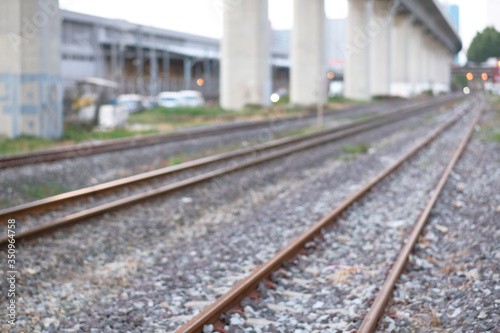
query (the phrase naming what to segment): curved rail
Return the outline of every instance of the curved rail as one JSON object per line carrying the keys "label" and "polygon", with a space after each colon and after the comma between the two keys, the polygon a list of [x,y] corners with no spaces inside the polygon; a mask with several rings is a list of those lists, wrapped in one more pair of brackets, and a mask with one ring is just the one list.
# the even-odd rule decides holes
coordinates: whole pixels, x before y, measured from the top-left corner
{"label": "curved rail", "polygon": [[[172,192],[239,170],[281,157],[326,143],[373,128],[407,117],[409,113],[421,110],[419,109],[411,109],[404,112],[396,113],[378,118],[374,121],[362,124],[357,126],[303,141],[277,151],[268,153],[250,160],[228,167],[224,167],[166,185],[141,193],[133,195],[107,203],[59,218],[49,223],[28,229],[16,234],[16,240],[40,236],[45,233],[62,227],[66,227],[76,223],[85,221],[92,217],[140,202],[162,195]],[[5,245],[8,241],[8,237],[0,238],[0,245]],[[35,206],[30,208],[35,211],[40,210],[40,208]],[[14,214],[3,215],[11,219]]]}
{"label": "curved rail", "polygon": [[[443,100],[422,102],[415,106],[410,106],[389,112],[383,115],[376,116],[369,119],[306,135],[300,135],[284,138],[253,146],[222,153],[159,169],[135,175],[93,186],[68,192],[5,209],[0,210],[0,221],[5,221],[10,218],[18,218],[31,214],[38,214],[61,205],[86,198],[90,196],[104,194],[121,188],[172,174],[176,172],[184,171],[205,166],[234,158],[246,156],[310,140],[317,138],[325,138],[322,140],[314,141],[314,145],[321,144],[330,140],[338,139],[342,137],[354,134],[392,122],[418,111],[431,106],[437,106],[450,100],[447,98]],[[335,137],[334,133],[338,133]]]}
{"label": "curved rail", "polygon": [[428,203],[420,217],[414,226],[410,235],[400,253],[384,283],[382,288],[376,298],[358,330],[358,333],[370,333],[375,331],[379,320],[383,313],[387,304],[392,296],[394,287],[402,272],[417,240],[421,233],[424,227],[433,207],[437,200],[452,170],[465,148],[472,134],[475,125],[479,120],[486,103],[484,101],[475,118],[471,124],[449,163],[442,175]]}
{"label": "curved rail", "polygon": [[[219,125],[204,129],[189,130],[184,132],[167,134],[157,134],[141,136],[130,138],[113,139],[102,141],[92,141],[41,150],[39,151],[15,154],[0,157],[0,169],[5,168],[37,163],[50,162],[68,158],[85,156],[140,147],[168,142],[172,142],[232,132],[240,130],[247,130],[261,127],[263,128],[272,126],[277,122],[288,122],[317,117],[314,115],[302,115],[270,120],[252,121],[227,125]],[[328,112],[329,116],[348,112],[350,109],[345,110]],[[417,104],[410,104],[410,107]]]}
{"label": "curved rail", "polygon": [[[313,239],[325,227],[331,224],[352,204],[359,199],[365,194],[375,185],[390,174],[404,162],[420,150],[431,142],[449,127],[457,121],[467,110],[465,109],[430,134],[421,142],[394,163],[379,174],[354,194],[344,201],[344,202],[281,250],[267,262],[260,266],[247,277],[241,281],[179,329],[177,332],[182,333],[201,332],[204,325],[216,323],[222,314],[239,305],[240,301],[256,289],[260,282],[269,277],[272,272],[280,268],[283,263],[291,259],[303,248],[305,244]],[[473,128],[474,124],[470,126]]]}

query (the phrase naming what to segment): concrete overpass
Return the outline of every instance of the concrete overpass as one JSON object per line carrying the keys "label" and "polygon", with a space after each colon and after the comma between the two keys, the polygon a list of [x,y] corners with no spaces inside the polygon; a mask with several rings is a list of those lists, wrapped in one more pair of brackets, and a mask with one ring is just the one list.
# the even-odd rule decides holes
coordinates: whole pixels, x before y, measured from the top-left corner
{"label": "concrete overpass", "polygon": [[[127,86],[129,77],[133,82],[132,91],[153,94],[172,85],[172,72],[185,79],[182,88],[188,88],[194,71],[220,80],[220,103],[225,109],[240,109],[246,104],[268,104],[277,68],[290,68],[290,94],[292,103],[305,105],[325,102],[327,89],[325,49],[325,22],[324,0],[294,0],[294,19],[290,63],[287,53],[272,52],[269,39],[268,0],[223,1],[224,33],[219,52],[216,40],[131,24],[125,21],[104,19],[66,12],[62,26],[71,23],[69,28],[61,30],[61,15],[57,0],[0,0],[0,122],[0,134],[15,137],[22,134],[56,138],[62,134],[62,109],[63,87],[61,76],[61,54],[64,67],[72,61],[79,61],[75,68],[82,71],[86,60],[94,75],[114,79]],[[349,15],[346,30],[345,96],[357,99],[367,99],[379,95],[411,96],[430,88],[438,92],[449,90],[452,55],[460,50],[461,42],[455,30],[435,0],[349,0]]]}
{"label": "concrete overpass", "polygon": [[436,93],[449,91],[451,84],[451,69],[453,57],[462,47],[460,38],[446,15],[435,0],[349,0],[349,14],[347,27],[348,53],[345,74],[346,96],[358,99],[367,99],[375,96],[394,95],[406,97],[431,89]]}
{"label": "concrete overpass", "polygon": [[[349,13],[347,25],[345,52],[346,57],[345,80],[345,96],[356,99],[369,99],[375,96],[396,95],[406,97],[431,89],[436,92],[444,92],[450,89],[450,73],[453,56],[462,48],[460,38],[440,6],[435,0],[349,0]],[[248,103],[255,104],[267,104],[270,92],[269,77],[269,45],[267,39],[267,0],[240,0],[236,2],[224,2],[224,33],[222,43],[221,88],[221,105],[226,108],[237,109]],[[291,53],[290,92],[291,103],[308,104],[323,103],[326,99],[325,47],[324,30],[325,15],[324,0],[294,0],[294,22]]]}

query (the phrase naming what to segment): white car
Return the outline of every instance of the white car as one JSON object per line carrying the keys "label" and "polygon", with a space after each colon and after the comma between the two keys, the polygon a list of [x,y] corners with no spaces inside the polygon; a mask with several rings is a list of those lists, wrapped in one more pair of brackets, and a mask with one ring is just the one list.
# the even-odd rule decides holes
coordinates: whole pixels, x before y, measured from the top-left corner
{"label": "white car", "polygon": [[116,104],[119,108],[120,107],[127,109],[130,113],[132,113],[140,111],[144,109],[143,101],[143,97],[141,95],[131,94],[124,94],[126,95],[121,95],[117,97]]}
{"label": "white car", "polygon": [[158,105],[163,107],[170,108],[181,106],[183,105],[183,100],[181,94],[178,92],[160,92],[158,96]]}
{"label": "white car", "polygon": [[203,96],[201,92],[192,90],[183,90],[179,92],[179,93],[182,99],[182,104],[183,106],[192,107],[203,106],[205,105],[205,101]]}

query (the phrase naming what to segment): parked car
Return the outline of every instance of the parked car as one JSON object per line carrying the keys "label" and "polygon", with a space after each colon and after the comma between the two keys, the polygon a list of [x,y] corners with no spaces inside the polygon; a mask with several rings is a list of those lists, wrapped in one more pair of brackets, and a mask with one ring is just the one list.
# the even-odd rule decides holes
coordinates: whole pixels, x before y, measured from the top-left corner
{"label": "parked car", "polygon": [[158,106],[158,101],[156,97],[152,96],[144,96],[143,99],[143,105],[145,110],[151,109]]}
{"label": "parked car", "polygon": [[204,106],[205,102],[204,98],[201,92],[192,90],[183,90],[179,92],[181,96],[182,100],[182,105],[184,106],[193,107],[200,106]]}
{"label": "parked car", "polygon": [[181,106],[183,105],[182,101],[182,97],[179,92],[174,92],[166,91],[168,92],[163,92],[159,93],[158,98],[158,105],[163,107],[170,108]]}
{"label": "parked car", "polygon": [[139,111],[144,110],[143,98],[141,95],[131,94],[127,94],[125,95],[121,95],[117,97],[116,104],[117,106],[126,108],[129,112],[130,113],[138,112]]}

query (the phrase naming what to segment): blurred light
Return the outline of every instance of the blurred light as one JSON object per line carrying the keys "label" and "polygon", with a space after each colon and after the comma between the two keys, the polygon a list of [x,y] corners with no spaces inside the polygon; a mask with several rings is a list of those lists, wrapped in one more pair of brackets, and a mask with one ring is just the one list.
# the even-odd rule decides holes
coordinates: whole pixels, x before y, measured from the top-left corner
{"label": "blurred light", "polygon": [[279,101],[280,97],[278,94],[274,93],[273,93],[270,98],[273,103],[275,103]]}
{"label": "blurred light", "polygon": [[473,78],[474,78],[472,73],[470,72],[466,74],[467,81],[468,80],[473,80]]}
{"label": "blurred light", "polygon": [[470,88],[468,87],[464,87],[463,90],[464,94],[469,94],[470,92]]}
{"label": "blurred light", "polygon": [[196,80],[198,86],[203,86],[204,84],[204,80],[203,78],[199,78],[198,80],[197,78],[197,82]]}
{"label": "blurred light", "polygon": [[328,72],[327,76],[329,80],[330,79],[334,79],[335,75],[333,72]]}
{"label": "blurred light", "polygon": [[500,60],[498,60],[498,67],[500,67]]}
{"label": "blurred light", "polygon": [[487,73],[482,73],[481,77],[484,81],[488,80],[488,76]]}

